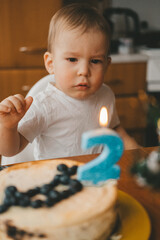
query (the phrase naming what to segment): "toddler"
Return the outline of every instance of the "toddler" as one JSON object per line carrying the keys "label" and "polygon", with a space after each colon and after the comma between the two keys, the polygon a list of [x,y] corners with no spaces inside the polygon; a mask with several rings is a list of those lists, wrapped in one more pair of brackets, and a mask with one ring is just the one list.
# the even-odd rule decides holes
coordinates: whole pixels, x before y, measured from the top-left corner
{"label": "toddler", "polygon": [[105,73],[112,59],[108,56],[110,37],[109,29],[107,23],[96,9],[85,5],[73,4],[62,8],[55,14],[51,20],[48,39],[48,50],[44,55],[45,66],[49,74],[54,74],[55,82],[50,82],[44,90],[36,95],[34,98],[30,97],[25,98],[19,94],[4,99],[0,104],[0,154],[6,156],[13,156],[21,151],[30,143],[34,140],[35,144],[34,154],[36,160],[80,155],[84,154],[99,153],[101,150],[101,145],[86,151],[81,150],[81,134],[89,130],[99,128],[98,115],[102,106],[107,106],[109,117],[108,127],[115,129],[122,138],[126,149],[139,147],[132,138],[128,136],[124,129],[120,126],[120,122],[116,111],[114,94],[108,86],[103,84]]}

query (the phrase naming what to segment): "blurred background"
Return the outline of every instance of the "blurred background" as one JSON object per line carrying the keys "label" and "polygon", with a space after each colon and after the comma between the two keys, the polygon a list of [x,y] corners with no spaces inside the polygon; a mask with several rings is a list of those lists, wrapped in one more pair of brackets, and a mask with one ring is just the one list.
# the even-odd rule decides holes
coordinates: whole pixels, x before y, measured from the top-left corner
{"label": "blurred background", "polygon": [[47,74],[43,61],[43,55],[47,48],[47,39],[49,23],[51,18],[56,11],[63,6],[75,2],[85,2],[96,7],[109,23],[111,30],[111,47],[110,52],[112,59],[112,63],[107,72],[105,78],[105,83],[109,85],[113,90],[116,96],[116,102],[118,111],[122,125],[142,146],[151,146],[158,145],[157,128],[157,120],[160,116],[159,104],[160,102],[160,16],[160,0],[154,0],[153,1],[147,0],[136,1],[130,0],[35,0],[0,0],[0,100],[12,94],[20,93],[25,96],[29,90],[36,82]]}

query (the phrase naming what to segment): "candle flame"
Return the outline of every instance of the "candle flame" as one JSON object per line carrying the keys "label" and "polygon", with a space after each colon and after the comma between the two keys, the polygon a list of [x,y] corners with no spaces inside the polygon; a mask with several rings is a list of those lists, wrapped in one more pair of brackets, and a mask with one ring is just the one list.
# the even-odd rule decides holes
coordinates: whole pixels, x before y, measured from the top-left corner
{"label": "candle flame", "polygon": [[104,127],[107,126],[108,122],[108,112],[106,107],[102,107],[100,111],[99,122],[100,126]]}

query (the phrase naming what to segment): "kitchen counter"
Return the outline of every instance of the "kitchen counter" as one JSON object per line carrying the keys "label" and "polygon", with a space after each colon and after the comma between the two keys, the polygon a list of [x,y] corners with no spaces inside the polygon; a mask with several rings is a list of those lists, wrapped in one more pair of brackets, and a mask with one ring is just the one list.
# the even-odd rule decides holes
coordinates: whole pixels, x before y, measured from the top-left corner
{"label": "kitchen counter", "polygon": [[113,63],[123,63],[138,62],[147,62],[148,58],[148,56],[144,54],[140,53],[134,53],[132,54],[111,54],[112,62]]}

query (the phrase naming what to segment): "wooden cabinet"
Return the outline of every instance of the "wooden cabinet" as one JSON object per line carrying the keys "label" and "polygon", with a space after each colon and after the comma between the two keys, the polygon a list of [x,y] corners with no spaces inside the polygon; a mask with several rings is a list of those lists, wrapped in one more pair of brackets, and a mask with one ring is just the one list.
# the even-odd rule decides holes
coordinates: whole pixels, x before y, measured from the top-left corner
{"label": "wooden cabinet", "polygon": [[0,3],[0,63],[0,67],[8,68],[11,67],[32,67],[43,66],[43,53],[47,47],[47,40],[49,25],[50,20],[53,15],[61,6],[61,0],[20,0],[1,0]]}
{"label": "wooden cabinet", "polygon": [[112,63],[109,67],[105,77],[105,83],[109,85],[112,89],[116,96],[116,102],[118,114],[120,118],[121,124],[127,131],[130,135],[134,137],[138,143],[144,145],[144,135],[146,124],[146,115],[145,104],[141,97],[146,88],[146,62],[135,62],[131,63]]}
{"label": "wooden cabinet", "polygon": [[20,0],[1,0],[0,3],[0,100],[1,100],[11,94],[19,92],[25,95],[29,89],[34,83],[47,74],[47,73],[44,67],[43,56],[44,53],[47,48],[47,41],[49,25],[50,20],[53,15],[62,5],[62,0]]}
{"label": "wooden cabinet", "polygon": [[47,74],[46,70],[44,69],[13,69],[11,70],[0,70],[0,101],[7,97],[7,96],[19,93],[25,96],[33,84],[35,83],[41,78]]}
{"label": "wooden cabinet", "polygon": [[146,83],[146,63],[144,62],[138,62],[134,63],[113,63],[109,66],[105,77],[105,81],[112,89],[116,96],[129,95],[137,95],[139,90],[145,89]]}

